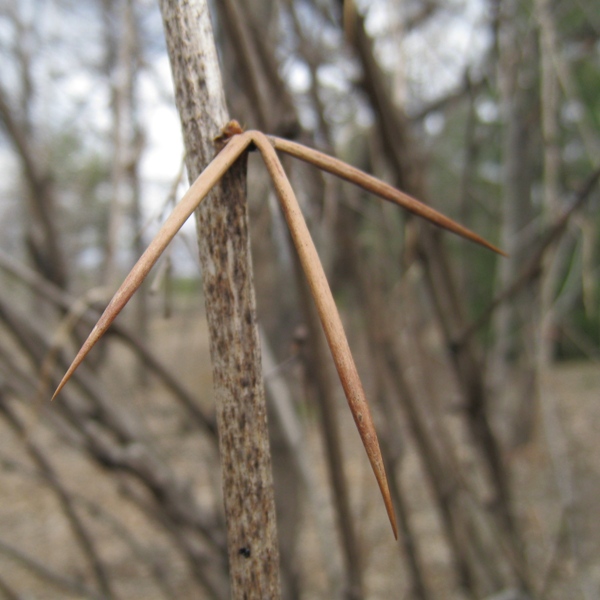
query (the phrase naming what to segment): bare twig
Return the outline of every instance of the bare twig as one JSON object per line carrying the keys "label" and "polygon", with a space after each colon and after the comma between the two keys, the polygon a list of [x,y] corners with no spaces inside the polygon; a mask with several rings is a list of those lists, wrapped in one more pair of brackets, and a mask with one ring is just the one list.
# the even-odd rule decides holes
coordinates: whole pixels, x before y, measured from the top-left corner
{"label": "bare twig", "polygon": [[52,570],[36,559],[19,549],[1,539],[0,540],[0,553],[18,562],[37,576],[55,586],[71,594],[75,594],[83,598],[94,600],[102,600],[103,596],[90,589],[78,582],[67,578],[57,572]]}
{"label": "bare twig", "polygon": [[[168,570],[168,564],[153,555],[153,551],[139,541],[129,529],[125,523],[99,503],[91,500],[83,495],[73,491],[68,491],[72,501],[83,508],[91,517],[108,528],[127,545],[133,555],[143,563],[165,598],[175,598],[175,591],[167,576]],[[53,487],[53,479],[23,463],[16,461],[11,457],[0,454],[0,467],[17,475],[23,480],[42,486]],[[0,581],[0,593],[4,591]]]}
{"label": "bare twig", "polygon": [[466,343],[492,316],[496,309],[502,304],[517,294],[529,283],[540,274],[544,258],[548,250],[564,233],[573,214],[580,210],[587,201],[600,179],[600,166],[590,174],[581,188],[576,194],[572,202],[541,237],[536,249],[531,253],[531,257],[517,276],[510,284],[500,291],[476,320],[466,326],[464,330],[454,340],[455,347],[459,347]]}
{"label": "bare twig", "polygon": [[98,554],[95,542],[87,527],[76,510],[70,493],[63,483],[45,454],[28,433],[25,427],[15,412],[11,408],[9,402],[4,401],[0,403],[0,412],[4,414],[8,423],[17,433],[21,438],[25,447],[47,481],[50,487],[55,494],[76,538],[94,573],[100,591],[103,597],[110,599],[115,597],[111,582],[105,565]]}
{"label": "bare twig", "polygon": [[22,596],[20,596],[17,592],[13,590],[9,583],[0,575],[0,592],[6,600],[22,600]]}

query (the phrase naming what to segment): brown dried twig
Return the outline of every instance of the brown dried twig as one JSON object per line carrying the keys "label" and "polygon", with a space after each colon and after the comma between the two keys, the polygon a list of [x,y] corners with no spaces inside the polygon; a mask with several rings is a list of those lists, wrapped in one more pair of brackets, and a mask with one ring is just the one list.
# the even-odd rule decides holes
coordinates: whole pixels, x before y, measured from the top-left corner
{"label": "brown dried twig", "polygon": [[355,184],[424,218],[439,226],[501,254],[501,251],[478,235],[410,196],[375,178],[339,160],[303,145],[255,131],[244,132],[236,121],[231,121],[215,141],[223,148],[195,181],[167,219],[157,234],[117,291],[65,374],[53,396],[55,398],[91,349],[98,341],[140,285],[154,264],[181,227],[213,187],[244,152],[253,147],[259,150],[272,180],[312,293],[348,403],[382,494],[395,537],[397,533],[396,521],[380,449],[370,410],[324,271],[292,188],[275,150],[284,152]]}

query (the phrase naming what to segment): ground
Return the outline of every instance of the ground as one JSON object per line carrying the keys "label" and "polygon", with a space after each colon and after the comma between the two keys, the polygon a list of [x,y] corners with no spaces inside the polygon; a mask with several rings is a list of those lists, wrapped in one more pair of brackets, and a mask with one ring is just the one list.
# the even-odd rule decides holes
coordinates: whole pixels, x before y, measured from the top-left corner
{"label": "ground", "polygon": [[[600,496],[600,402],[600,368],[592,362],[574,362],[554,366],[545,383],[545,404],[540,410],[535,440],[510,456],[518,519],[527,540],[527,559],[537,587],[548,590],[547,598],[597,598],[600,591],[600,523],[597,500]],[[30,439],[45,449],[69,490],[84,499],[78,505],[95,536],[99,552],[115,576],[120,598],[162,598],[149,572],[133,558],[131,548],[118,536],[119,524],[111,522],[108,513],[129,527],[142,553],[148,553],[167,570],[176,598],[198,598],[189,591],[186,567],[172,557],[166,537],[124,500],[119,482],[87,461],[43,425],[53,407],[20,411],[27,422]],[[18,561],[8,555],[4,543],[27,552],[62,575],[86,581],[86,570],[71,531],[54,496],[41,483],[23,449],[23,443],[4,426],[0,425],[0,582],[7,581],[27,599],[83,598],[58,590],[30,574]],[[403,597],[406,590],[402,556],[396,548],[383,507],[344,404],[339,404],[354,512],[364,552],[366,598],[376,600]],[[133,414],[145,422],[160,453],[182,478],[193,474],[195,492],[201,504],[209,507],[218,502],[213,491],[218,477],[215,452],[210,445],[187,432],[177,409],[164,398],[164,393],[151,387],[146,393],[129,395]],[[428,579],[436,598],[463,598],[460,594],[445,593],[451,583],[448,552],[441,538],[438,518],[431,512],[426,487],[420,479],[417,458],[408,454],[403,465],[414,527],[418,534]],[[196,334],[206,326],[182,318],[158,325],[154,335],[160,337],[162,355],[179,370],[189,387],[211,390],[207,338]],[[327,567],[335,572],[341,565],[334,540],[323,540],[319,527],[332,528],[333,517],[329,504],[318,520],[307,505],[300,529],[301,577],[311,582],[307,600],[326,598]],[[316,424],[309,419],[307,432],[318,480],[324,482],[325,474]],[[112,360],[119,363],[111,382],[116,389],[132,390],[130,361],[124,355]],[[90,500],[107,511],[105,515],[93,514],[96,509],[84,503]],[[204,403],[211,404],[210,392],[204,393]],[[334,555],[322,556],[326,546]],[[180,347],[194,349],[182,355]]]}

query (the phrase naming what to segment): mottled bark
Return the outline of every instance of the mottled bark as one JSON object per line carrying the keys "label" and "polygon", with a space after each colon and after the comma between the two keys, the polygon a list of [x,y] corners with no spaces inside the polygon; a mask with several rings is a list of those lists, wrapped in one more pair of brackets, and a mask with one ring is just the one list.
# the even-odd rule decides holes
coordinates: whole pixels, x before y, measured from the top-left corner
{"label": "mottled bark", "polygon": [[[224,499],[228,533],[228,547],[233,598],[280,598],[279,559],[276,538],[275,510],[258,334],[256,321],[245,190],[245,160],[241,159],[231,170],[197,213],[198,233],[210,343],[222,462]],[[161,0],[160,4],[187,154],[186,164],[191,178],[195,178],[215,154],[213,139],[228,120],[207,3],[199,0],[184,2]]]}

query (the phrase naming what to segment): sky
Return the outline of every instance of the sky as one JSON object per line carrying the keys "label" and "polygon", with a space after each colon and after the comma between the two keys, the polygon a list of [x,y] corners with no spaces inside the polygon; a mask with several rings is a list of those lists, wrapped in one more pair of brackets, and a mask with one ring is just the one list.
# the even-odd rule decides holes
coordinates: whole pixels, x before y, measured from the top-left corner
{"label": "sky", "polygon": [[[98,75],[84,67],[91,63],[101,67],[105,50],[102,28],[94,11],[95,3],[73,2],[69,0],[40,2],[25,0],[21,5],[23,18],[48,42],[38,58],[33,72],[38,90],[37,110],[41,122],[71,125],[70,120],[76,115],[76,125],[86,130],[86,143],[100,146],[111,126],[111,108],[107,87],[98,85]],[[402,33],[395,17],[397,3],[386,0],[370,1],[367,24],[369,31],[380,38],[378,49],[384,67],[388,70],[399,101],[408,104],[432,100],[448,91],[462,75],[466,64],[482,53],[489,43],[485,22],[485,4],[480,0],[449,0],[439,14],[416,33]],[[156,229],[156,219],[162,208],[169,190],[181,167],[183,148],[179,119],[173,105],[170,67],[162,42],[154,42],[147,69],[140,72],[138,86],[142,109],[140,116],[145,128],[146,144],[141,163],[145,217],[151,229]],[[352,76],[352,70],[340,69],[340,64],[333,61],[319,70],[320,83],[343,90],[345,77]],[[309,75],[304,64],[292,61],[286,73],[291,86],[298,93],[307,89]],[[148,3],[148,12],[144,16],[146,27],[156,39],[162,34],[160,16],[154,3]],[[0,173],[14,173],[14,162],[5,145],[0,145]],[[5,86],[18,85],[18,75],[6,68],[6,62],[2,60],[2,81]],[[0,17],[0,43],[10,46],[12,42],[10,30]],[[445,123],[434,116],[426,125],[432,134],[441,134]],[[193,219],[183,228],[188,235],[195,236]],[[5,192],[11,177],[3,177],[0,192]],[[180,186],[179,195],[184,193],[185,183]],[[40,14],[36,14],[36,7],[41,7]],[[97,133],[88,137],[89,131]]]}

